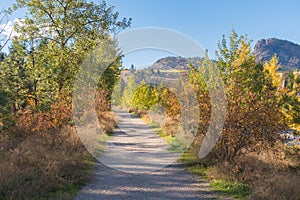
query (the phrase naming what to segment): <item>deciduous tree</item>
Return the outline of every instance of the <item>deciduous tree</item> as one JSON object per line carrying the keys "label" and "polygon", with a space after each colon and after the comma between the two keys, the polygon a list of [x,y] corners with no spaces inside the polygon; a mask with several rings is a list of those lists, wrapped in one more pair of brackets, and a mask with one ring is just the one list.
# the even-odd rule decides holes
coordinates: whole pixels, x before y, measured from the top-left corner
{"label": "deciduous tree", "polygon": [[73,82],[80,64],[87,54],[97,46],[101,40],[110,40],[110,34],[115,33],[129,26],[131,19],[125,19],[119,20],[119,15],[112,6],[108,6],[104,0],[98,5],[91,1],[79,0],[17,0],[11,11],[24,7],[27,11],[27,15],[23,23],[16,26],[17,32],[21,33],[20,39],[30,42],[30,50],[33,58],[37,50],[36,47],[42,40],[47,40],[47,49],[43,51],[44,57],[49,59],[50,63],[48,63],[54,72],[53,78],[57,84],[57,91],[63,91],[61,90],[71,91]]}

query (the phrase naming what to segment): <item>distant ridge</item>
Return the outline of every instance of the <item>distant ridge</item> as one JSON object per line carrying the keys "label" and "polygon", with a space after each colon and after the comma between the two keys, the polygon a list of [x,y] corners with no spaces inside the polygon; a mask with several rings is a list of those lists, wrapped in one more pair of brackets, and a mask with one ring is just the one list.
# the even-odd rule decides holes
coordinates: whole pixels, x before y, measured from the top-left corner
{"label": "distant ridge", "polygon": [[[276,54],[279,58],[279,63],[283,66],[279,71],[286,71],[298,69],[300,70],[300,45],[289,41],[275,38],[271,38],[267,39],[262,39],[258,41],[255,45],[254,50],[254,54],[259,62],[263,62],[263,63],[270,60],[272,56]],[[166,57],[158,60],[148,68],[155,70],[185,70],[189,70],[188,63],[190,63],[197,67],[203,60],[203,58],[197,57],[188,58],[180,57]]]}
{"label": "distant ridge", "polygon": [[188,64],[189,63],[190,63],[196,66],[200,64],[203,59],[204,58],[196,57],[189,58],[179,57],[164,57],[166,58],[162,58],[157,61],[152,65],[149,67],[152,68],[154,70],[168,70],[172,69],[181,70],[185,70],[189,69]]}
{"label": "distant ridge", "polygon": [[254,55],[257,57],[258,61],[264,62],[270,60],[270,59],[275,53],[279,58],[279,62],[282,66],[281,71],[300,69],[300,45],[297,44],[286,40],[283,40],[275,38],[271,38],[267,39],[262,39],[258,41],[257,42],[254,48]]}

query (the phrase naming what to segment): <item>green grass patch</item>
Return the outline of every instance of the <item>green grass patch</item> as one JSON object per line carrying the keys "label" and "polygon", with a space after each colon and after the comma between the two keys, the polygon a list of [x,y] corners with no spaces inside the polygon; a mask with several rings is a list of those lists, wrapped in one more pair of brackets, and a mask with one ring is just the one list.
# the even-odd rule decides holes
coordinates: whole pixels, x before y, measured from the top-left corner
{"label": "green grass patch", "polygon": [[234,181],[216,180],[211,180],[207,175],[207,173],[209,169],[209,167],[203,165],[198,158],[193,149],[193,147],[190,147],[181,157],[180,159],[184,164],[187,170],[192,173],[200,177],[209,181],[210,181],[210,185],[214,191],[229,195],[230,196],[238,199],[243,200],[247,198],[247,196],[251,194],[251,189],[250,185],[242,183],[232,182]]}
{"label": "green grass patch", "polygon": [[164,138],[168,137],[172,137],[170,136],[166,133],[161,130],[160,129],[157,133],[160,137]]}
{"label": "green grass patch", "polygon": [[168,146],[168,149],[170,152],[181,153],[186,151],[186,147],[182,144],[178,138],[174,137],[170,137],[167,142]]}
{"label": "green grass patch", "polygon": [[147,121],[143,119],[147,124],[149,126],[153,129],[159,129],[160,131],[159,123],[155,122],[147,122]]}
{"label": "green grass patch", "polygon": [[198,164],[199,165],[195,165],[192,167],[190,167],[189,171],[194,174],[200,176],[205,179],[207,180],[208,179],[206,173],[208,168]]}
{"label": "green grass patch", "polygon": [[215,180],[210,183],[210,184],[215,192],[216,191],[226,194],[227,194],[233,197],[243,200],[247,198],[247,196],[251,194],[251,189],[250,185],[242,183],[233,182],[231,181]]}
{"label": "green grass patch", "polygon": [[183,155],[182,155],[180,159],[184,164],[188,171],[196,175],[201,177],[202,178],[207,180],[208,178],[206,172],[207,174],[208,167],[207,167],[200,163],[198,158],[194,152],[193,149],[193,147],[191,147],[186,151],[185,151]]}

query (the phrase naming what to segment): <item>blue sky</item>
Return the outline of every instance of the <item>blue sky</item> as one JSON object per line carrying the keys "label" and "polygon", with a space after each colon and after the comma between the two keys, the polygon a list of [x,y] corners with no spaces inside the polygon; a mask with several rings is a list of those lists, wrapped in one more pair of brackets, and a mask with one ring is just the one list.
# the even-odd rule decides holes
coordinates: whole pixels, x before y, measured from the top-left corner
{"label": "blue sky", "polygon": [[274,37],[282,39],[286,39],[300,44],[300,1],[294,0],[281,1],[273,0],[251,0],[253,1],[229,0],[226,1],[220,0],[129,0],[108,0],[107,2],[112,5],[120,12],[120,16],[125,17],[133,17],[132,28],[149,27],[159,27],[171,29],[178,31],[192,38],[204,48],[209,50],[210,55],[213,57],[216,49],[218,40],[222,39],[222,34],[229,35],[232,28],[236,30],[239,34],[248,34],[249,38],[253,40],[254,43],[261,38],[269,38]]}
{"label": "blue sky", "polygon": [[[291,41],[300,44],[300,1],[294,0],[281,1],[275,0],[262,0],[244,1],[230,0],[226,1],[218,0],[209,0],[204,1],[200,0],[107,0],[108,4],[115,6],[115,9],[120,13],[120,17],[133,17],[132,26],[128,30],[137,28],[152,27],[168,28],[182,33],[192,38],[200,45],[204,48],[209,50],[210,55],[213,56],[216,49],[218,40],[222,39],[222,34],[229,35],[231,28],[235,29],[240,34],[248,34],[249,38],[253,40],[254,44],[258,40],[262,38],[269,38],[274,37]],[[140,65],[150,64],[160,58],[169,54],[157,51],[156,52],[147,50],[143,52],[138,52],[125,55],[124,63],[126,67],[131,64]],[[6,7],[11,4],[11,1],[0,0],[1,2],[0,7]],[[21,17],[22,12],[19,12],[10,18]]]}

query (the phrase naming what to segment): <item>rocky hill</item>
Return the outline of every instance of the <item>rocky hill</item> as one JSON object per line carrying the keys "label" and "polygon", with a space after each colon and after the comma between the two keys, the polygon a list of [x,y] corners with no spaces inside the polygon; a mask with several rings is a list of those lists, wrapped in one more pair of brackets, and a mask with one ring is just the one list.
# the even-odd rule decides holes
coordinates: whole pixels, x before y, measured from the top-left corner
{"label": "rocky hill", "polygon": [[[270,60],[275,53],[279,58],[279,62],[282,66],[281,71],[285,71],[289,70],[300,69],[300,45],[294,43],[289,41],[273,38],[268,39],[262,39],[257,42],[254,48],[254,55],[257,57],[258,61],[264,62]],[[187,65],[188,63],[192,63],[194,66],[198,66],[201,63],[202,59],[197,57],[190,58],[178,57],[166,57],[160,59],[150,66],[153,70],[168,70],[172,69],[179,70],[184,70],[189,69]]]}
{"label": "rocky hill", "polygon": [[157,61],[152,65],[149,67],[152,68],[154,70],[171,70],[169,69],[184,70],[189,69],[187,65],[189,63],[191,63],[196,66],[200,64],[202,59],[200,58],[195,57],[191,58],[177,57],[164,57],[166,58],[162,58]]}
{"label": "rocky hill", "polygon": [[286,40],[282,40],[274,38],[269,38],[271,39],[262,39],[257,42],[254,48],[254,54],[257,58],[259,61],[264,62],[270,60],[270,59],[275,53],[279,58],[279,62],[282,66],[282,69],[279,69],[284,71],[289,70],[300,69],[300,45],[294,43]]}

